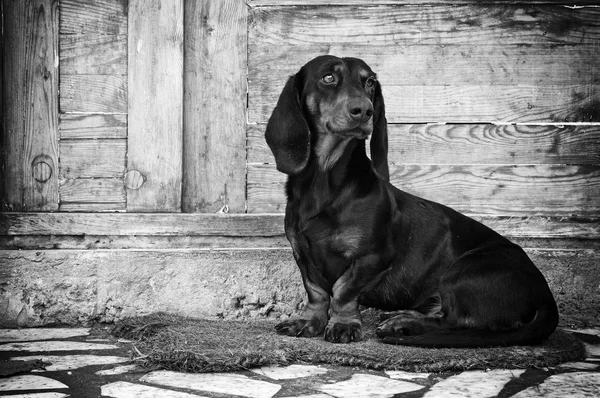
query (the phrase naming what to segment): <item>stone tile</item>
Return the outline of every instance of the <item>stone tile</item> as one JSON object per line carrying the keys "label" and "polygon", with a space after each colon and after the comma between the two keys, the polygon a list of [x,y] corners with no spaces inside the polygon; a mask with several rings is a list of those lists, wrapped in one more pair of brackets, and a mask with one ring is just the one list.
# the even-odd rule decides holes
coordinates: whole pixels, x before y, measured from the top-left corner
{"label": "stone tile", "polygon": [[593,362],[566,362],[568,363],[564,363],[557,366],[559,368],[568,369],[589,370],[593,370],[597,369],[600,365],[600,364]]}
{"label": "stone tile", "polygon": [[101,392],[102,396],[117,398],[198,398],[198,395],[164,389],[156,387],[120,381],[101,386]]}
{"label": "stone tile", "polygon": [[466,371],[462,373],[448,378],[439,382],[430,388],[430,389],[422,398],[471,398],[496,397],[508,382],[524,373],[524,370],[492,370],[488,371]]}
{"label": "stone tile", "polygon": [[586,351],[587,356],[589,357],[596,358],[600,358],[600,345],[595,345],[584,343]]}
{"label": "stone tile", "polygon": [[130,364],[132,365],[127,365],[119,366],[109,369],[102,370],[95,372],[96,375],[105,376],[112,375],[116,375],[123,374],[135,371],[142,371],[142,368],[134,364]]}
{"label": "stone tile", "polygon": [[50,378],[34,375],[20,375],[2,379],[0,379],[0,391],[36,390],[49,389],[69,388],[68,386],[56,380]]}
{"label": "stone tile", "polygon": [[33,352],[56,351],[78,351],[101,350],[115,349],[120,348],[116,345],[104,344],[99,344],[83,342],[63,341],[34,341],[36,342],[10,343],[0,345],[0,351],[22,351]]}
{"label": "stone tile", "polygon": [[595,398],[599,396],[600,392],[600,373],[594,372],[573,372],[554,375],[550,376],[540,385],[528,388],[514,395],[513,398],[535,398],[539,397],[550,398],[562,398],[566,397],[573,398]]}
{"label": "stone tile", "polygon": [[396,380],[392,380],[386,377],[366,374],[354,374],[351,379],[344,381],[331,384],[325,384],[317,386],[316,389],[320,391],[333,396],[342,398],[375,397],[379,398],[392,397],[396,394],[421,390],[424,386],[404,381]]}
{"label": "stone tile", "polygon": [[570,332],[574,332],[578,333],[587,334],[591,335],[600,336],[600,329],[592,328],[588,328],[586,329],[565,329],[565,331]]}
{"label": "stone tile", "polygon": [[70,395],[61,393],[55,392],[48,392],[44,393],[31,393],[25,394],[9,395],[5,397],[12,398],[59,398],[70,397],[68,396]]}
{"label": "stone tile", "polygon": [[52,363],[46,367],[46,371],[71,370],[93,365],[104,365],[127,362],[129,359],[124,357],[114,356],[79,355],[51,356],[25,356],[12,358],[10,359],[26,361],[29,360],[40,359],[44,362]]}
{"label": "stone tile", "polygon": [[34,328],[30,329],[0,329],[0,342],[30,341],[56,339],[64,339],[79,336],[84,336],[89,335],[90,328]]}
{"label": "stone tile", "polygon": [[193,374],[187,373],[181,373],[170,371],[156,371],[143,376],[140,381],[171,387],[190,389],[201,391],[235,395],[253,398],[271,398],[281,389],[280,385],[252,379],[242,375],[226,373]]}
{"label": "stone tile", "polygon": [[310,395],[304,395],[289,397],[281,397],[284,398],[330,398],[333,396],[326,394],[314,394]]}
{"label": "stone tile", "polygon": [[386,374],[392,379],[410,380],[417,379],[425,379],[429,377],[431,373],[408,372],[404,371],[385,371]]}
{"label": "stone tile", "polygon": [[250,369],[256,373],[268,377],[275,380],[279,380],[299,378],[312,376],[326,374],[328,370],[319,366],[309,365],[300,365],[294,364],[286,367],[276,366],[265,366],[258,368]]}

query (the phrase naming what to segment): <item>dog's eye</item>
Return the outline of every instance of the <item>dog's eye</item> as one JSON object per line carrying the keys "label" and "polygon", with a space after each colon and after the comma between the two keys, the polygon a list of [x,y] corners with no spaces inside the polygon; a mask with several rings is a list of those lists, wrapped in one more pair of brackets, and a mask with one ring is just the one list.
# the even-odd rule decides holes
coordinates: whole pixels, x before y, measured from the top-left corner
{"label": "dog's eye", "polygon": [[372,89],[375,85],[375,78],[371,77],[367,79],[365,83],[365,88],[370,89]]}
{"label": "dog's eye", "polygon": [[330,74],[327,74],[322,77],[322,81],[326,84],[331,84],[335,82],[335,78],[334,75]]}

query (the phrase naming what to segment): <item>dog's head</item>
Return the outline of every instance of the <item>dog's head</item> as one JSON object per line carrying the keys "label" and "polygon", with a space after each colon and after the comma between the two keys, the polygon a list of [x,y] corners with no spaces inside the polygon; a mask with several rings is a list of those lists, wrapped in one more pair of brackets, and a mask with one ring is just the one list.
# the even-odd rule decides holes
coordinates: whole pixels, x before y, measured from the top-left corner
{"label": "dog's head", "polygon": [[289,175],[295,175],[301,172],[308,164],[311,154],[318,157],[322,169],[329,169],[339,158],[345,145],[339,145],[353,139],[365,139],[371,134],[371,157],[377,171],[385,179],[389,178],[387,159],[387,128],[384,105],[380,87],[376,75],[364,61],[356,58],[341,58],[327,55],[315,58],[302,67],[297,74],[289,78],[270,117],[265,134],[266,140],[274,155],[278,170]]}

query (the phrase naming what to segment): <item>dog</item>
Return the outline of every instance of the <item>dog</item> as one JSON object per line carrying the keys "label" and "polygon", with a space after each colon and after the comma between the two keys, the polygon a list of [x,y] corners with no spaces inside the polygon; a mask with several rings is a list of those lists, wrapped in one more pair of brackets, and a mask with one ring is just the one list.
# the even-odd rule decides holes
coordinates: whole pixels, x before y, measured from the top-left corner
{"label": "dog", "polygon": [[[430,347],[478,347],[539,344],[553,332],[558,324],[558,310],[553,296],[544,277],[520,247],[482,224],[443,205],[414,196],[391,185],[389,181],[387,124],[381,86],[371,68],[363,60],[325,55],[313,59],[287,80],[266,127],[265,138],[275,158],[277,169],[287,175],[286,194],[285,233],[300,271],[307,296],[307,303],[300,314],[278,324],[277,333],[291,336],[312,337],[324,334],[325,340],[334,343],[356,342],[364,338],[359,304],[387,311],[387,318],[377,326],[376,333],[384,343]],[[366,152],[366,138],[370,136],[370,160]]]}

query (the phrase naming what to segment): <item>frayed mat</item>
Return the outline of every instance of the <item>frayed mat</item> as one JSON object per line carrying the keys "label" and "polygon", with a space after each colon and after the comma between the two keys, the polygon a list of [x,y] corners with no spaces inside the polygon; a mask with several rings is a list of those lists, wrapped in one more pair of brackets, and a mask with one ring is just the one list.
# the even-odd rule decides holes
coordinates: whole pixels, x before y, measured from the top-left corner
{"label": "frayed mat", "polygon": [[124,319],[116,324],[113,332],[114,336],[131,340],[133,356],[137,363],[148,369],[161,369],[196,373],[236,371],[268,365],[287,365],[297,363],[343,365],[378,370],[399,370],[421,372],[435,372],[506,368],[516,369],[552,367],[564,362],[583,359],[585,352],[583,344],[574,336],[559,329],[541,345],[486,348],[429,348],[409,347],[383,344],[374,334],[376,323],[372,320],[364,320],[364,341],[347,344],[335,344],[324,341],[322,336],[313,338],[297,338],[278,335],[274,330],[275,322],[253,320],[241,321],[197,319],[161,313],[141,317]]}

